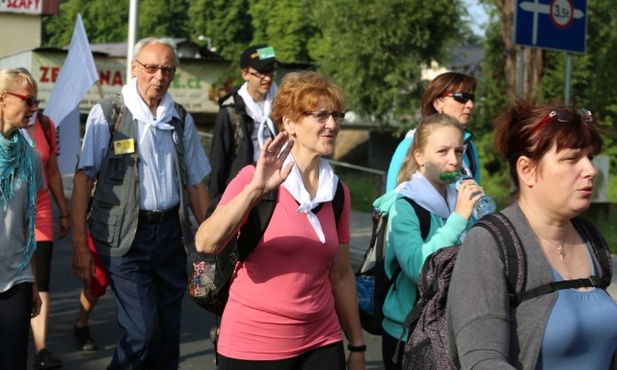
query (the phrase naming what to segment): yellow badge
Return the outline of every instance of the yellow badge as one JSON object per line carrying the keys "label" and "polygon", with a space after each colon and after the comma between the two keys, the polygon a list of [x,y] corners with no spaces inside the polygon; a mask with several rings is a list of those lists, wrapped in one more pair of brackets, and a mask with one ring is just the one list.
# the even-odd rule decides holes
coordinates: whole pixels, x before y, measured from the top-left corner
{"label": "yellow badge", "polygon": [[134,139],[124,139],[126,140],[122,140],[114,141],[114,153],[115,155],[126,154],[130,154],[135,152],[134,141]]}

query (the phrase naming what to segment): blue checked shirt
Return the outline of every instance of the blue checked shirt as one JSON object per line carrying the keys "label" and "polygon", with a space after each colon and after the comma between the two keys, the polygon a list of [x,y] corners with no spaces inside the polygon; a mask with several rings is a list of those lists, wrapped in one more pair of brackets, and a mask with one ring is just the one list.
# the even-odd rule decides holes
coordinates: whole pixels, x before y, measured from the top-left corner
{"label": "blue checked shirt", "polygon": [[[140,199],[140,210],[165,210],[178,205],[180,200],[177,177],[175,166],[175,150],[172,136],[175,130],[163,130],[152,126],[148,127],[148,131],[144,134],[145,124],[138,121],[135,137],[135,147],[140,159],[138,163]],[[110,139],[109,127],[101,106],[97,104],[92,109],[87,120],[78,169],[82,170],[90,177],[97,178],[101,165],[105,157]],[[196,185],[211,172],[211,166],[199,139],[192,116],[187,113],[185,119],[184,133],[185,163],[187,170],[188,186]],[[174,117],[179,117],[178,112],[173,112]]]}

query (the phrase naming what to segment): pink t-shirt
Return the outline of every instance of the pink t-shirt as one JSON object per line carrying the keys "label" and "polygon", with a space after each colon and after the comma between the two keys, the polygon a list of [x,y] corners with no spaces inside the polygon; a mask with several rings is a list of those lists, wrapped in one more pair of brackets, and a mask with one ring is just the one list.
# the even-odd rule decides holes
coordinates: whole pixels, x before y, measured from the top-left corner
{"label": "pink t-shirt", "polygon": [[52,127],[50,131],[51,135],[51,146],[47,140],[44,131],[40,123],[38,114],[37,116],[34,135],[30,137],[34,142],[34,147],[39,153],[41,157],[45,179],[46,189],[40,190],[37,194],[37,203],[35,229],[35,241],[54,241],[54,223],[51,199],[49,189],[49,184],[47,168],[50,155],[57,155],[58,149],[56,142],[56,131],[50,118],[50,123]]}
{"label": "pink t-shirt", "polygon": [[[244,262],[238,262],[230,290],[230,297],[223,315],[218,346],[219,353],[230,358],[250,360],[274,360],[294,357],[313,349],[342,340],[341,329],[336,312],[329,275],[329,270],[340,243],[347,243],[350,239],[349,223],[350,205],[349,189],[343,185],[345,200],[337,231],[332,202],[324,203],[317,214],[327,242],[322,245],[304,213],[296,213],[298,204],[285,188],[279,187],[277,204],[270,222],[261,241]],[[226,204],[249,183],[255,170],[254,166],[246,166],[226,189],[219,204]]]}

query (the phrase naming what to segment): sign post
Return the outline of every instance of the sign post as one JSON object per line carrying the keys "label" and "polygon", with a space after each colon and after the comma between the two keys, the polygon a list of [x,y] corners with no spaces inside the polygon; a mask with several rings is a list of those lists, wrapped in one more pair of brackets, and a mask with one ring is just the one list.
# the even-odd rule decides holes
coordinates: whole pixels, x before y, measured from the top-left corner
{"label": "sign post", "polygon": [[[571,53],[585,54],[587,23],[587,0],[516,0],[514,15],[514,22],[513,43],[522,47],[534,47],[544,49],[567,52],[567,68],[571,69]],[[566,74],[566,90],[565,95],[566,105],[569,104],[570,70]],[[519,68],[519,81],[522,81],[523,68]],[[520,62],[523,63],[522,56]]]}

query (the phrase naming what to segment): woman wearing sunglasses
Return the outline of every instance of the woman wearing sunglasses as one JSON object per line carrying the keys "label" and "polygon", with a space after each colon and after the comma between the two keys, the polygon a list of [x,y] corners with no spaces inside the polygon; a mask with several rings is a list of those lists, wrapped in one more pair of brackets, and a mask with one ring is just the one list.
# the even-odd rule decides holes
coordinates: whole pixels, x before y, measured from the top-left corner
{"label": "woman wearing sunglasses", "polygon": [[21,128],[25,128],[38,107],[36,80],[25,70],[21,69],[5,69],[0,71],[0,221],[0,299],[0,338],[7,338],[0,347],[0,369],[27,369],[27,354],[30,319],[38,315],[41,303],[34,279],[34,261],[32,257],[36,246],[34,230],[37,191],[45,188],[44,180],[40,156],[34,152],[24,137],[17,131]]}
{"label": "woman wearing sunglasses", "polygon": [[[447,306],[448,326],[452,359],[461,369],[616,369],[615,364],[610,365],[617,347],[617,305],[602,286],[561,289],[514,303],[510,301],[504,262],[498,252],[501,248],[486,229],[474,226],[468,234],[459,253],[451,280]],[[590,112],[573,110],[560,104],[537,106],[532,102],[517,100],[496,121],[496,150],[501,153],[508,165],[513,188],[514,203],[500,213],[510,221],[521,240],[526,262],[525,291],[547,284],[576,279],[610,282],[610,255],[606,244],[596,228],[578,216],[590,206],[596,171],[591,161],[602,149],[601,134]],[[508,263],[511,267],[518,258]]]}
{"label": "woman wearing sunglasses", "polygon": [[[365,345],[359,319],[354,275],[349,260],[349,229],[350,195],[323,156],[332,155],[344,114],[345,102],[342,90],[328,79],[314,72],[287,73],[273,102],[271,115],[279,133],[275,139],[268,139],[262,148],[256,166],[246,166],[228,185],[215,211],[200,227],[196,235],[196,247],[199,252],[216,253],[236,234],[252,208],[269,192],[278,187],[277,200],[271,219],[260,241],[248,257],[237,264],[222,319],[218,343],[219,369],[250,370],[363,370]],[[344,197],[338,221],[334,205],[337,195]],[[342,332],[347,336],[349,355],[346,363]]]}
{"label": "woman wearing sunglasses", "polygon": [[[476,82],[475,77],[455,72],[446,72],[435,77],[427,87],[423,95],[421,111],[423,118],[436,113],[445,113],[455,118],[466,128],[469,122],[474,105]],[[405,157],[412,143],[414,130],[411,130],[397,147],[389,165],[386,182],[386,192],[392,190],[399,184],[410,179],[413,174],[401,172]],[[480,169],[477,149],[471,141],[472,133],[466,129],[464,138],[465,146],[465,151],[463,159],[463,169],[480,184]]]}

